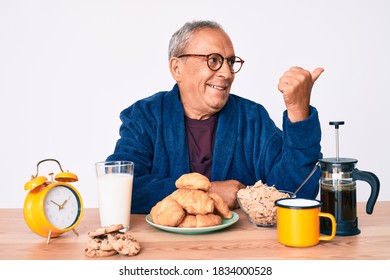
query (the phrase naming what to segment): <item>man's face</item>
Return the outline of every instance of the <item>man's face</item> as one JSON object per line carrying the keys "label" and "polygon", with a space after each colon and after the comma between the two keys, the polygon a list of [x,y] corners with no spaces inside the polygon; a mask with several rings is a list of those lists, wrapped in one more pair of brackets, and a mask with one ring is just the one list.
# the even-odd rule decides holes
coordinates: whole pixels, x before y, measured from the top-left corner
{"label": "man's face", "polygon": [[[181,97],[186,115],[191,118],[196,119],[206,119],[223,108],[227,101],[235,75],[230,72],[230,69],[225,58],[221,68],[217,71],[213,71],[209,68],[205,57],[183,57],[178,60],[179,70],[180,74],[175,78],[179,86]],[[198,54],[207,55],[213,53],[221,54],[224,58],[234,56],[234,49],[231,40],[225,32],[217,29],[205,28],[194,33],[186,49],[185,54]]]}

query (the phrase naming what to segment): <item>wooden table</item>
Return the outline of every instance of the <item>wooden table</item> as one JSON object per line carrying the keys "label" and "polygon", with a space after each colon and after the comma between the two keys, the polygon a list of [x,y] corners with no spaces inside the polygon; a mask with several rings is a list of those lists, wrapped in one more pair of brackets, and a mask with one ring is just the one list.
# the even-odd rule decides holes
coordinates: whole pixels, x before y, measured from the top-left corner
{"label": "wooden table", "polygon": [[[132,257],[127,257],[120,255],[104,258],[110,260],[116,259],[159,260],[224,260],[262,259],[273,260],[294,259],[329,260],[327,259],[345,260],[363,259],[386,260],[390,259],[390,201],[379,201],[375,206],[373,215],[365,214],[365,203],[358,202],[358,208],[359,228],[363,231],[359,235],[347,237],[336,236],[331,242],[322,242],[317,246],[306,248],[294,248],[286,247],[277,241],[277,228],[259,228],[250,223],[246,217],[240,210],[236,210],[240,217],[239,221],[230,227],[222,230],[206,234],[196,235],[184,235],[162,231],[151,226],[145,221],[145,215],[132,215],[130,232],[141,244],[142,250],[139,255]],[[83,219],[77,227],[79,238],[71,231],[51,240],[50,244],[46,244],[46,239],[31,232],[25,223],[22,209],[0,209],[0,260],[28,260],[32,259],[43,260],[70,260],[89,259],[84,253],[88,239],[87,232],[100,226],[99,225],[98,209],[85,209]]]}

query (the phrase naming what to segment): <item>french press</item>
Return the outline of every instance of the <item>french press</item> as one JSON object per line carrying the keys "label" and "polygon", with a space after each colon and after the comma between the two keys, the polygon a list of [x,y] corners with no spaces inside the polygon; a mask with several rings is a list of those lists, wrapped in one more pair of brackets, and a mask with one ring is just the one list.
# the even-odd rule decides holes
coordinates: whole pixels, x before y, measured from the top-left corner
{"label": "french press", "polygon": [[[341,236],[350,236],[359,234],[358,221],[356,207],[356,180],[366,181],[371,187],[371,192],[366,207],[366,214],[372,214],[375,203],[379,194],[380,184],[378,177],[371,172],[358,170],[355,165],[359,160],[351,158],[339,158],[339,126],[345,124],[341,120],[328,123],[335,126],[336,144],[336,158],[326,158],[320,159],[321,177],[320,182],[321,186],[320,197],[322,204],[321,211],[332,214],[335,218],[337,223],[336,230],[336,235]],[[326,234],[330,234],[332,227],[331,223],[326,219],[321,218],[320,225],[320,232]]]}

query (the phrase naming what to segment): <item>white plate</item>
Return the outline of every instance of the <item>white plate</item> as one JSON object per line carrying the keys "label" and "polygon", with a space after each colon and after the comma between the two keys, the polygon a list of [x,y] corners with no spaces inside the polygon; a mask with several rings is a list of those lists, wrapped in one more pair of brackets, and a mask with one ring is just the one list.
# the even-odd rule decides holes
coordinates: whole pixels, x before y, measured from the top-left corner
{"label": "white plate", "polygon": [[184,234],[199,234],[211,232],[223,229],[228,227],[232,225],[238,221],[239,219],[239,215],[232,211],[233,215],[231,219],[223,219],[221,224],[216,226],[207,227],[195,228],[186,228],[172,227],[159,225],[154,223],[149,213],[146,217],[146,221],[151,225],[156,228],[166,231],[175,233]]}

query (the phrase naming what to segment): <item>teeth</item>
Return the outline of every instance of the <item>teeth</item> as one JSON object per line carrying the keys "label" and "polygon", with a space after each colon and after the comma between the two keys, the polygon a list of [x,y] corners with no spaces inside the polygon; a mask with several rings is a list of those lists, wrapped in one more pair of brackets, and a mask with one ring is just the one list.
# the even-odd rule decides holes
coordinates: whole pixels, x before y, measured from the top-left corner
{"label": "teeth", "polygon": [[224,87],[220,87],[213,85],[209,85],[210,87],[220,90],[224,90],[225,88]]}

